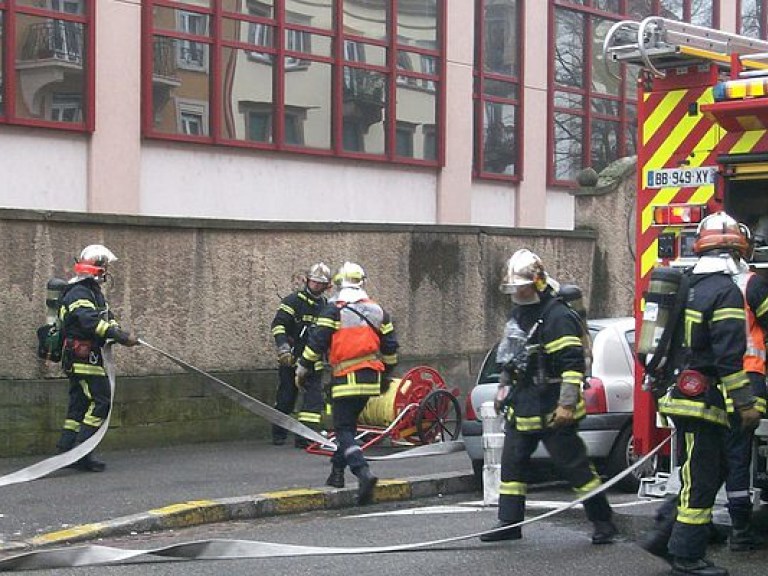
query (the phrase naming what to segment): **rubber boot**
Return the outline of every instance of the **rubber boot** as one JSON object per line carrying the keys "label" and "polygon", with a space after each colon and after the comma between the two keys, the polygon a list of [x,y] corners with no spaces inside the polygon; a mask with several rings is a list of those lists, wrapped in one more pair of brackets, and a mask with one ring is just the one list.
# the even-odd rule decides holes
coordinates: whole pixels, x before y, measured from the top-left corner
{"label": "rubber boot", "polygon": [[345,468],[332,467],[332,470],[330,474],[325,483],[328,487],[329,486],[336,488],[344,488],[345,484]]}
{"label": "rubber boot", "polygon": [[374,490],[379,478],[372,475],[368,466],[364,466],[355,472],[359,482],[358,493],[358,505],[362,506],[372,503],[374,494]]}
{"label": "rubber boot", "polygon": [[735,525],[732,527],[729,541],[729,549],[733,552],[741,552],[755,550],[761,548],[764,543],[755,535],[751,523],[747,523],[740,525]]}
{"label": "rubber boot", "polygon": [[522,538],[522,534],[521,527],[517,526],[507,528],[503,528],[511,524],[500,522],[492,528],[493,532],[490,532],[480,535],[479,539],[484,542],[491,542],[509,540],[518,540]]}
{"label": "rubber boot", "polygon": [[277,446],[285,444],[287,436],[287,432],[281,427],[276,425],[272,425],[272,444]]}
{"label": "rubber boot", "polygon": [[688,575],[705,576],[728,576],[728,572],[725,568],[719,567],[707,560],[703,559],[698,559],[694,560],[674,557],[671,562],[672,567],[671,574],[674,576],[684,576]]}
{"label": "rubber boot", "polygon": [[78,470],[92,472],[103,472],[106,467],[105,463],[96,459],[89,453],[74,463],[69,466],[70,467]]}
{"label": "rubber boot", "polygon": [[614,537],[618,534],[618,530],[614,523],[610,520],[605,520],[603,521],[594,521],[593,524],[594,528],[591,540],[593,545],[600,545],[613,543]]}
{"label": "rubber boot", "polygon": [[301,436],[296,435],[294,438],[294,447],[297,448],[301,449],[305,449],[310,446],[311,442],[311,441]]}
{"label": "rubber boot", "polygon": [[66,430],[62,430],[61,435],[56,445],[57,453],[62,453],[66,452],[70,450],[75,446],[77,437],[77,432],[72,430],[64,429]]}

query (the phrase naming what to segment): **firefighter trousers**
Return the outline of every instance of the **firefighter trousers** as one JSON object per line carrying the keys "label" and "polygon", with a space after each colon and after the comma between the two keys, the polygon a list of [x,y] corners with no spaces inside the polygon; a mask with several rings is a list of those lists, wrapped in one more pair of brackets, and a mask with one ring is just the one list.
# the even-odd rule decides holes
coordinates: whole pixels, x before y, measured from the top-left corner
{"label": "firefighter trousers", "polygon": [[[600,485],[600,480],[588,459],[584,443],[577,433],[577,425],[552,428],[531,432],[521,432],[508,422],[505,427],[505,438],[502,454],[498,519],[505,524],[515,523],[524,520],[525,500],[530,458],[541,440],[544,444],[561,477],[567,481],[579,495],[587,493]],[[584,501],[584,508],[588,519],[593,522],[611,520],[612,512],[604,492]]]}
{"label": "firefighter trousers", "polygon": [[337,449],[331,457],[332,468],[343,469],[348,465],[353,474],[358,475],[359,470],[368,466],[363,454],[362,450],[355,440],[357,433],[357,421],[360,414],[366,406],[368,400],[368,396],[353,396],[333,399],[332,408],[334,429],[336,437]]}
{"label": "firefighter trousers", "polygon": [[108,414],[111,407],[110,389],[109,382],[106,376],[69,374],[69,396],[67,412],[61,436],[57,444],[57,449],[61,452],[67,451],[91,437],[99,428]]}
{"label": "firefighter trousers", "polygon": [[[319,429],[321,421],[324,404],[322,393],[322,372],[312,371],[305,382],[301,408],[297,416],[297,420],[315,430]],[[280,366],[278,373],[278,384],[275,409],[285,414],[290,414],[295,410],[299,392],[295,384],[295,366]],[[273,424],[273,438],[286,438],[287,434],[286,430]]]}
{"label": "firefighter trousers", "polygon": [[710,534],[713,507],[716,496],[726,477],[727,463],[725,442],[726,430],[723,426],[697,419],[677,417],[673,419],[677,432],[681,460],[680,475],[681,486],[676,507],[671,506],[656,520],[659,526],[669,525],[669,515],[674,514],[675,519],[667,549],[673,556],[689,560],[704,559]]}

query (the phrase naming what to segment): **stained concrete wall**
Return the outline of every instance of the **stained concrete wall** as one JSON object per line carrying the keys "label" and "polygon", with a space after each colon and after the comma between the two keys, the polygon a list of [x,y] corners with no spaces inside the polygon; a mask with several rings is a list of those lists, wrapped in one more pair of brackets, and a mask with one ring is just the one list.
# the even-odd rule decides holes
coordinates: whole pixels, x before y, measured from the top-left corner
{"label": "stained concrete wall", "polygon": [[[502,264],[516,248],[529,247],[540,255],[555,278],[580,284],[589,298],[592,293],[596,234],[592,231],[552,231],[449,226],[267,223],[118,216],[0,209],[0,311],[0,456],[50,452],[65,411],[67,386],[58,367],[35,358],[35,328],[44,321],[47,278],[54,276],[69,278],[74,256],[88,243],[104,243],[120,258],[110,269],[114,277],[104,290],[117,317],[149,342],[202,369],[221,375],[254,397],[273,402],[276,361],[269,326],[281,296],[288,294],[307,265],[321,259],[335,268],[346,259],[362,263],[370,279],[369,293],[392,312],[400,342],[403,368],[423,363],[436,367],[450,384],[466,392],[486,349],[499,337],[509,302],[497,289]],[[263,422],[209,391],[198,376],[191,376],[147,348],[117,349],[118,386],[112,428],[105,441],[107,447],[126,447],[156,443],[212,440],[267,433]]]}

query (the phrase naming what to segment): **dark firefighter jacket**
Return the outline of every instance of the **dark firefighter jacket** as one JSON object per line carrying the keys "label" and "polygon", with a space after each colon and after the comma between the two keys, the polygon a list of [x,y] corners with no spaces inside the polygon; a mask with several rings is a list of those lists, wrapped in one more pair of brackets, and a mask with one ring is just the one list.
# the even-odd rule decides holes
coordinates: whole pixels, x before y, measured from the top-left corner
{"label": "dark firefighter jacket", "polygon": [[309,341],[300,360],[301,364],[310,369],[326,354],[331,365],[331,391],[333,399],[358,396],[377,396],[380,392],[382,373],[389,374],[397,363],[398,344],[390,317],[378,304],[366,298],[353,303],[338,301],[325,307],[310,332]]}
{"label": "dark firefighter jacket", "polygon": [[295,292],[283,298],[271,325],[272,334],[278,349],[288,345],[292,350],[294,357],[301,356],[309,334],[309,329],[326,303],[325,296],[314,297],[306,288],[300,291]]}
{"label": "dark firefighter jacket", "polygon": [[[513,386],[508,399],[510,406],[508,418],[520,432],[532,432],[546,428],[550,425],[554,412],[561,400],[567,399],[564,404],[574,408],[574,416],[577,420],[585,417],[586,411],[581,389],[585,368],[585,360],[582,342],[582,323],[574,311],[548,291],[540,295],[541,301],[536,304],[517,306],[510,315],[530,337],[528,343],[530,352],[526,371],[521,375],[513,374],[510,366],[503,367],[501,383]],[[535,323],[540,323],[535,331],[531,332]]]}
{"label": "dark firefighter jacket", "polygon": [[753,405],[755,400],[752,394],[748,378],[743,369],[743,360],[746,348],[746,320],[744,298],[731,276],[721,273],[692,275],[684,319],[683,342],[688,351],[685,367],[702,373],[710,379],[710,385],[698,396],[688,397],[676,386],[672,386],[659,401],[659,413],[666,416],[687,417],[706,421],[728,427],[725,398],[730,397],[736,408]]}
{"label": "dark firefighter jacket", "polygon": [[66,372],[79,375],[105,375],[101,353],[101,348],[109,337],[122,342],[128,334],[121,329],[110,310],[99,285],[95,280],[88,278],[73,284],[66,288],[61,298],[59,313],[65,338],[62,365]]}

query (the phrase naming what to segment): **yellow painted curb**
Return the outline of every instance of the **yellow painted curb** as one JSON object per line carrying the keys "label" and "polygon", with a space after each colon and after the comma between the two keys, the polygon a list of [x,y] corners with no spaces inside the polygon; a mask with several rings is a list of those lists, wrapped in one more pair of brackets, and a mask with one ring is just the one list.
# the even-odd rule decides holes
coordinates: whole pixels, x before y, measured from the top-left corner
{"label": "yellow painted curb", "polygon": [[159,516],[173,514],[192,510],[203,507],[207,507],[217,505],[217,502],[210,500],[200,500],[198,501],[187,501],[189,502],[175,504],[160,508],[151,510],[148,511],[148,514],[157,515]]}
{"label": "yellow painted curb", "polygon": [[275,511],[279,513],[290,513],[307,511],[317,509],[323,509],[325,506],[325,492],[319,490],[307,489],[294,489],[263,493],[260,495],[273,501],[275,505]]}
{"label": "yellow painted curb", "polygon": [[410,498],[412,493],[410,483],[403,480],[390,480],[380,479],[376,486],[374,494],[376,502],[399,501],[405,500]]}
{"label": "yellow painted curb", "polygon": [[47,533],[33,538],[28,542],[33,545],[42,545],[66,541],[79,537],[86,536],[93,538],[99,535],[101,530],[105,527],[105,523],[93,523],[76,526],[65,530]]}

